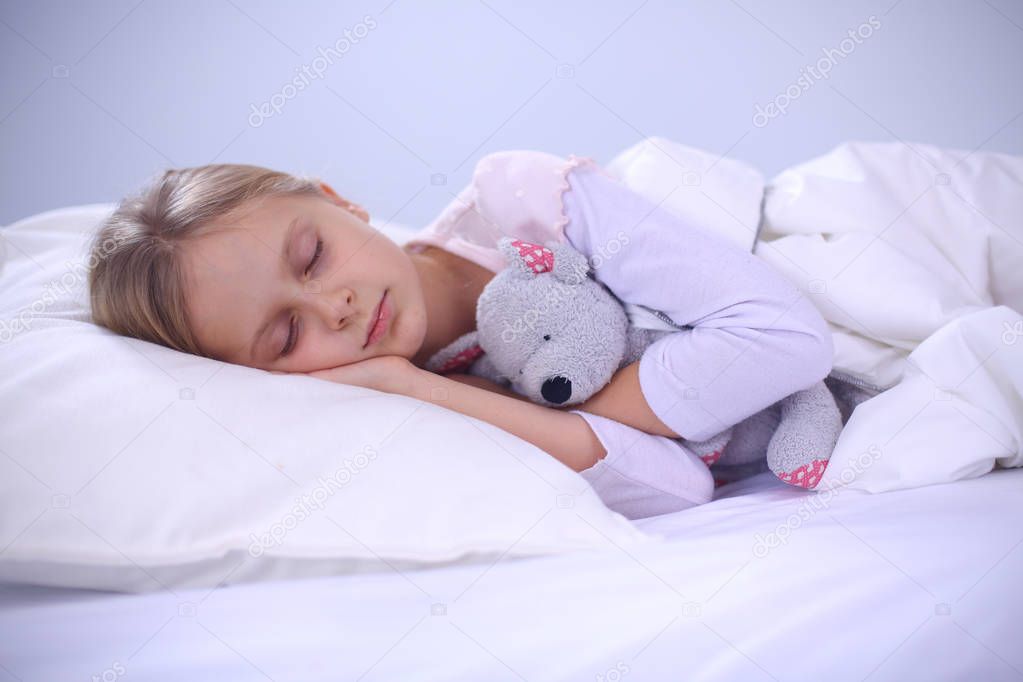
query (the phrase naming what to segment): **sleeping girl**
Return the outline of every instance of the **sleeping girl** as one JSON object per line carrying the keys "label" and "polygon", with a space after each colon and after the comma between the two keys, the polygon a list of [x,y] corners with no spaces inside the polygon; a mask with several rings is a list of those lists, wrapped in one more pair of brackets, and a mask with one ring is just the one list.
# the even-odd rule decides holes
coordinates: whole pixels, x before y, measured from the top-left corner
{"label": "sleeping girl", "polygon": [[[827,324],[810,300],[770,265],[720,236],[678,218],[623,185],[590,159],[523,150],[492,153],[477,162],[471,181],[432,222],[400,246],[372,226],[367,211],[322,182],[254,166],[223,164],[166,171],[155,183],[123,201],[95,237],[106,249],[89,275],[93,320],[116,332],[202,356],[279,373],[300,373],[331,381],[409,396],[481,419],[527,440],[583,475],[608,506],[632,519],[672,512],[711,500],[714,483],[706,464],[675,439],[704,440],[789,395],[822,380],[832,369],[833,347]],[[435,353],[475,327],[476,303],[484,286],[505,264],[496,244],[503,235],[534,243],[565,240],[590,260],[595,276],[621,300],[650,308],[691,329],[669,334],[646,349],[640,360],[619,369],[605,387],[583,403],[562,409],[534,404],[478,376],[432,373],[423,367]]]}

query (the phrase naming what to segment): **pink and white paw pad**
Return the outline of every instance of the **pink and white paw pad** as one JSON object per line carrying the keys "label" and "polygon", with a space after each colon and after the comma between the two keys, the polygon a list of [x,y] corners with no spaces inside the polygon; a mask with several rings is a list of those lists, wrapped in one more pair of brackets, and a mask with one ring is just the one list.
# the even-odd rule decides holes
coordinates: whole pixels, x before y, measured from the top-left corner
{"label": "pink and white paw pad", "polygon": [[791,472],[780,472],[777,474],[780,479],[792,485],[811,489],[817,486],[820,481],[827,466],[829,460],[814,460],[810,463],[802,466]]}
{"label": "pink and white paw pad", "polygon": [[721,456],[722,452],[721,450],[717,450],[713,452],[705,455],[700,456],[700,459],[708,466],[715,464]]}

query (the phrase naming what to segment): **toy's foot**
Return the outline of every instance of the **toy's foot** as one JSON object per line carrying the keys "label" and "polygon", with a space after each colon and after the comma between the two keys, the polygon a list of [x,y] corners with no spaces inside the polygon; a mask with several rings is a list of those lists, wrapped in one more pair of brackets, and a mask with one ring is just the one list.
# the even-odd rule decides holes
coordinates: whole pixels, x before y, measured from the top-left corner
{"label": "toy's foot", "polygon": [[815,488],[820,481],[827,466],[828,460],[817,459],[790,472],[776,472],[777,476],[782,480],[792,485],[811,489]]}
{"label": "toy's foot", "polygon": [[732,428],[729,428],[703,441],[682,440],[683,444],[694,454],[698,456],[708,467],[716,463],[720,458],[731,438]]}
{"label": "toy's foot", "polygon": [[700,458],[708,467],[716,463],[721,456],[723,450],[715,450],[714,452],[700,456]]}

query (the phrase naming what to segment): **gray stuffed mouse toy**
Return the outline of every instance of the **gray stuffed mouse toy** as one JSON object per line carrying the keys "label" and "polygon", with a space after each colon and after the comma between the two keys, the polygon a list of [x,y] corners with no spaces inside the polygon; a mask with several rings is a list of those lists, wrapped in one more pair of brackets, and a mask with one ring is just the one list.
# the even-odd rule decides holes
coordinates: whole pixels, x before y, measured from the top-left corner
{"label": "gray stuffed mouse toy", "polygon": [[[617,370],[639,359],[649,345],[672,331],[631,326],[624,305],[605,285],[595,279],[585,256],[566,243],[553,241],[540,245],[505,237],[497,244],[508,266],[493,277],[477,301],[477,329],[456,340],[430,358],[425,368],[436,373],[462,372],[483,377],[543,405],[559,407],[581,403],[607,385]],[[823,381],[787,397],[705,441],[679,440],[717,472],[730,470],[763,471],[763,464],[784,481],[807,489],[817,486],[843,426],[843,417],[830,390]]]}

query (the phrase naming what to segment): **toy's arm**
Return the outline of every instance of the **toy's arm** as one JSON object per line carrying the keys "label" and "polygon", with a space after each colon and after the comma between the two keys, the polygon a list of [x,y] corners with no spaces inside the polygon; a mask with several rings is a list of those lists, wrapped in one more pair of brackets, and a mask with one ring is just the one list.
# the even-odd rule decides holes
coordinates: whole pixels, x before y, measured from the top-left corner
{"label": "toy's arm", "polygon": [[494,365],[489,355],[484,354],[475,361],[469,370],[469,374],[474,376],[481,377],[502,387],[507,387],[511,384]]}
{"label": "toy's arm", "polygon": [[479,344],[479,333],[474,330],[459,337],[438,352],[427,361],[424,368],[432,372],[440,374],[459,373],[480,377],[501,386],[507,386],[511,384],[497,369],[489,356],[481,351]]}

